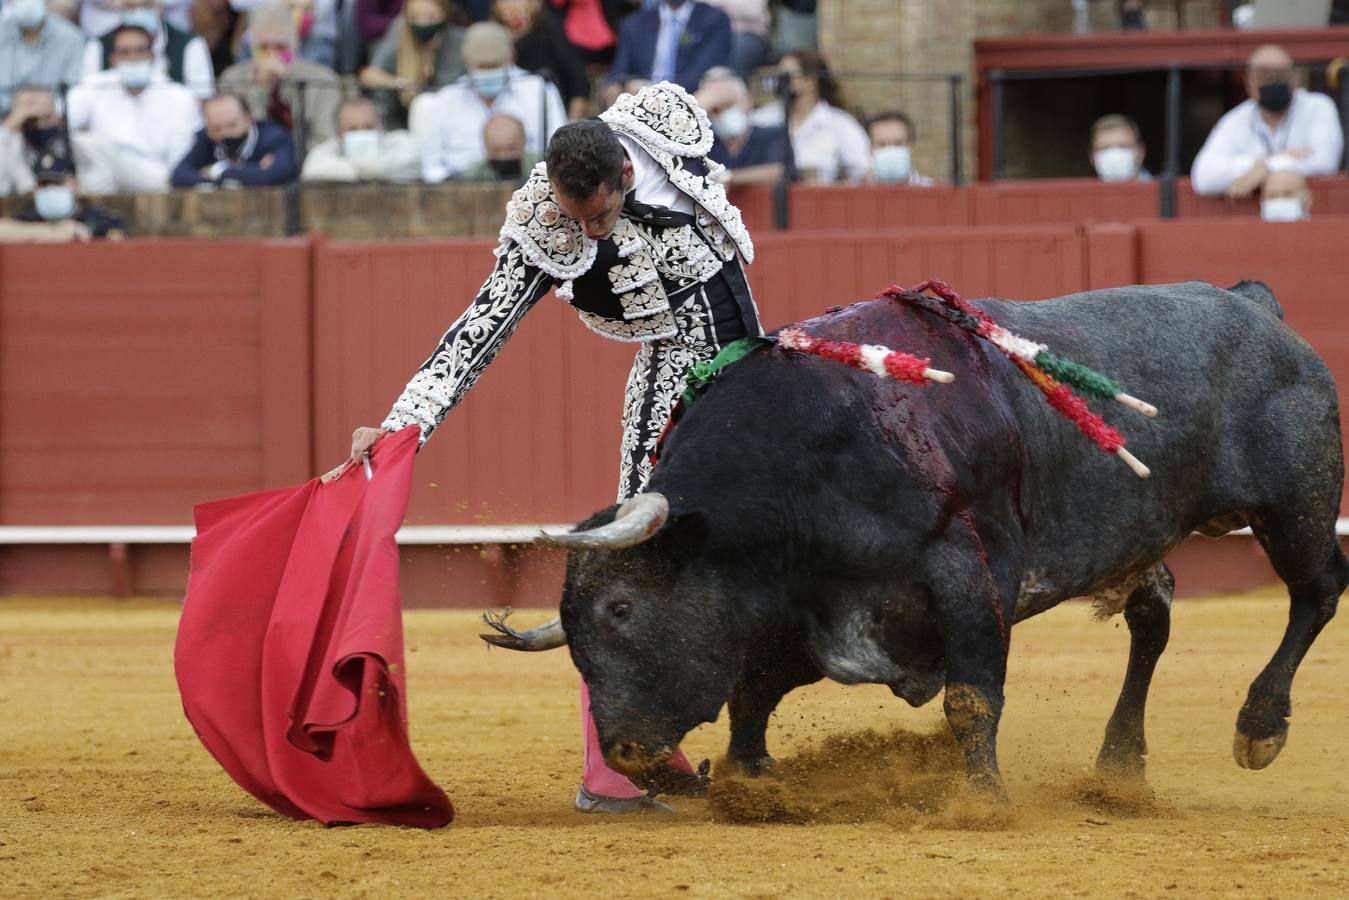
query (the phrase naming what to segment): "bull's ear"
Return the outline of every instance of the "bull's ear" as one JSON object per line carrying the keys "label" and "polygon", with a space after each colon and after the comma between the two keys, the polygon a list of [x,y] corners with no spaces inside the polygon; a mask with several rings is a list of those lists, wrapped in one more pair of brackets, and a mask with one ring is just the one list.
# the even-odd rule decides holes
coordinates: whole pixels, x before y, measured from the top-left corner
{"label": "bull's ear", "polygon": [[702,512],[697,510],[673,514],[662,528],[657,533],[656,538],[662,550],[672,557],[681,561],[689,561],[699,556],[705,547],[709,532],[707,518]]}

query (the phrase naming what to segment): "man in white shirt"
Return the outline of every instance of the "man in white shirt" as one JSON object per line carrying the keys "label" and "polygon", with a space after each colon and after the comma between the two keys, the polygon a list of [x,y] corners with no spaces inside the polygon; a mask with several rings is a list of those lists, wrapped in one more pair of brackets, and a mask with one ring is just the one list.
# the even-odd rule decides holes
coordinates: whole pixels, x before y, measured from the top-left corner
{"label": "man in white shirt", "polygon": [[1259,189],[1271,172],[1289,168],[1307,176],[1332,174],[1338,170],[1343,150],[1343,135],[1336,107],[1331,98],[1298,87],[1291,57],[1277,45],[1263,45],[1250,56],[1246,77],[1248,99],[1222,116],[1195,159],[1191,175],[1193,187],[1198,194],[1246,197]]}
{"label": "man in white shirt", "polygon": [[465,33],[462,53],[468,74],[455,83],[442,88],[433,98],[434,115],[425,117],[430,124],[420,136],[423,181],[434,184],[465,172],[487,158],[482,133],[489,118],[505,114],[521,120],[526,130],[526,152],[542,155],[553,132],[567,121],[564,104],[557,89],[543,79],[514,66],[513,46],[508,30],[493,22],[480,22],[469,27]]}
{"label": "man in white shirt", "polygon": [[374,102],[364,97],[345,100],[339,105],[337,116],[337,135],[313,148],[304,161],[300,179],[306,182],[343,182],[376,181],[403,183],[417,182],[421,176],[419,150],[413,135],[407,130],[384,132]]}
{"label": "man in white shirt", "polygon": [[166,191],[173,166],[191,149],[201,122],[198,98],[187,88],[171,81],[155,69],[151,35],[142,28],[121,25],[113,35],[112,68],[84,81],[69,93],[69,130],[88,132],[114,146],[117,152],[116,180],[120,191]]}

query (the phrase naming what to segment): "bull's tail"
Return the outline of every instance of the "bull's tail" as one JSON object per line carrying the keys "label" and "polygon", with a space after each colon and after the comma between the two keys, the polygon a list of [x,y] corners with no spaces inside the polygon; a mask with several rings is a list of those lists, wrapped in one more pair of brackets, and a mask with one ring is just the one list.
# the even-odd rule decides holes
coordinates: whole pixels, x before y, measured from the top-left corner
{"label": "bull's tail", "polygon": [[1282,321],[1284,317],[1282,307],[1269,287],[1263,281],[1243,279],[1226,290],[1255,302],[1259,306],[1272,314]]}

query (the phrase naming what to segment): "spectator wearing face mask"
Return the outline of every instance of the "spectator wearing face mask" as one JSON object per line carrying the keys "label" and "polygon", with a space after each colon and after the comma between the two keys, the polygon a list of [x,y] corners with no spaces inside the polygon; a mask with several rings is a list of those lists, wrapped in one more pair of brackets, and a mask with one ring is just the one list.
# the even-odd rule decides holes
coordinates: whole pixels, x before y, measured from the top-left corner
{"label": "spectator wearing face mask", "polygon": [[72,133],[87,132],[115,149],[116,169],[114,174],[119,190],[130,192],[166,190],[172,169],[191,146],[200,123],[199,100],[188,88],[171,81],[155,68],[151,36],[144,28],[122,25],[113,33],[112,69],[94,74],[69,92],[68,125]]}
{"label": "spectator wearing face mask", "polygon": [[80,30],[60,17],[49,13],[43,0],[6,0],[0,8],[0,115],[7,115],[13,103],[13,92],[22,85],[38,85],[55,88],[62,84],[72,85],[79,81],[84,40]]}
{"label": "spectator wearing face mask", "polygon": [[79,186],[72,164],[67,158],[50,153],[43,156],[34,171],[36,182],[32,206],[15,217],[19,222],[38,223],[52,223],[71,222],[79,224],[92,239],[121,240],[127,236],[127,230],[122,220],[115,212],[88,202],[80,196]]}
{"label": "spectator wearing face mask", "polygon": [[922,187],[935,185],[934,179],[918,173],[912,164],[912,143],[915,133],[912,121],[904,112],[894,111],[878,114],[870,119],[866,127],[871,149],[871,178],[880,184],[903,184]]}
{"label": "spectator wearing face mask", "polygon": [[729,67],[717,67],[708,71],[703,78],[697,96],[698,103],[709,114],[715,139],[707,158],[726,167],[721,177],[728,187],[777,182],[782,177],[785,152],[785,133],[779,126],[754,126],[748,116],[753,106],[745,82]]}
{"label": "spectator wearing face mask", "polygon": [[178,188],[202,185],[275,186],[294,180],[298,172],[293,139],[289,130],[273,122],[255,122],[236,95],[222,94],[203,102],[204,127],[197,135],[195,144],[177,165],[172,176],[172,184]]}
{"label": "spectator wearing face mask", "polygon": [[493,0],[491,17],[510,32],[513,41],[516,64],[524,70],[547,76],[556,86],[566,102],[569,117],[574,120],[585,117],[589,108],[590,85],[581,54],[567,39],[561,28],[542,7],[542,0]]}
{"label": "spectator wearing face mask", "polygon": [[245,42],[250,51],[256,42],[251,27],[256,20],[256,14],[261,7],[277,4],[284,7],[293,26],[295,35],[294,55],[300,59],[312,62],[331,70],[337,66],[338,15],[337,10],[338,0],[229,0],[230,5],[236,12],[249,15],[250,29]]}
{"label": "spectator wearing face mask", "polygon": [[[153,36],[152,49],[157,69],[167,75],[170,80],[186,85],[201,99],[214,94],[214,71],[209,48],[205,40],[175,26],[164,17],[160,0],[124,0],[120,23],[142,28]],[[83,72],[86,77],[111,68],[112,32],[86,44],[83,60]]]}
{"label": "spectator wearing face mask", "polygon": [[525,152],[525,129],[519,119],[509,115],[494,115],[484,127],[483,136],[486,156],[484,160],[460,174],[456,179],[467,181],[504,181],[521,184],[542,157],[538,154]]}
{"label": "spectator wearing face mask", "polygon": [[695,91],[702,76],[712,67],[728,65],[731,57],[732,33],[730,17],[720,10],[696,0],[662,0],[657,4],[630,15],[620,25],[612,71],[615,76],[646,78],[653,82],[672,81],[689,91]]}
{"label": "spectator wearing face mask", "polygon": [[118,191],[115,177],[116,151],[110,145],[84,133],[66,135],[58,109],[57,97],[51,89],[44,87],[24,87],[17,90],[10,113],[0,122],[0,196],[31,193],[35,189],[34,168],[47,153],[75,159],[83,188],[91,194],[110,194]]}
{"label": "spectator wearing face mask", "polygon": [[421,171],[420,153],[416,140],[408,130],[383,131],[375,104],[366,97],[344,100],[338,109],[337,136],[313,148],[305,158],[300,180],[307,182],[348,182],[373,181],[407,183],[420,181]]}
{"label": "spectator wearing face mask", "polygon": [[220,91],[233,93],[241,97],[254,119],[273,121],[291,130],[297,141],[302,137],[306,149],[333,137],[337,108],[342,98],[341,84],[335,73],[325,66],[297,57],[297,32],[290,5],[280,2],[254,8],[250,18],[252,58],[232,66],[222,74],[219,84]]}
{"label": "spectator wearing face mask", "polygon": [[1270,172],[1262,185],[1260,212],[1262,220],[1270,222],[1281,222],[1309,220],[1312,197],[1305,177],[1294,168],[1280,168]]}
{"label": "spectator wearing face mask", "polygon": [[1151,175],[1142,167],[1146,149],[1141,139],[1141,134],[1136,123],[1124,115],[1111,114],[1099,118],[1093,125],[1091,131],[1091,159],[1093,167],[1101,180],[1106,182],[1151,181]]}
{"label": "spectator wearing face mask", "polygon": [[376,102],[386,123],[403,124],[408,122],[414,99],[424,91],[434,91],[455,81],[465,73],[462,53],[464,30],[450,23],[450,0],[408,0],[401,15],[396,19],[372,52],[370,65],[361,70],[359,81],[363,87],[376,91]]}
{"label": "spectator wearing face mask", "polygon": [[432,99],[427,120],[430,124],[423,134],[414,127],[421,149],[423,181],[435,183],[460,175],[487,158],[482,134],[489,118],[507,114],[519,120],[525,128],[525,152],[541,156],[553,131],[567,122],[560,94],[554,86],[514,65],[511,37],[504,27],[492,22],[480,22],[467,28],[464,43],[464,60],[469,73],[454,84],[440,90]]}
{"label": "spectator wearing face mask", "polygon": [[1338,169],[1343,151],[1343,136],[1335,103],[1327,96],[1309,92],[1299,86],[1291,57],[1277,45],[1263,45],[1250,56],[1245,78],[1248,98],[1223,116],[1211,132],[1192,165],[1191,181],[1198,194],[1247,197],[1260,188],[1271,171],[1291,167],[1305,176],[1334,174]]}

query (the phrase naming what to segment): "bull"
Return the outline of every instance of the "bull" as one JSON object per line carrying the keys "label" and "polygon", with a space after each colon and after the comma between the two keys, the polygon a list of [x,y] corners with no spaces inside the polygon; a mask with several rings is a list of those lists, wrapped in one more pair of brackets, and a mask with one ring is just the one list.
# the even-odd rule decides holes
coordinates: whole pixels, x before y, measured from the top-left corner
{"label": "bull", "polygon": [[1142,778],[1145,764],[1144,709],[1154,668],[1168,641],[1174,580],[1164,557],[1195,531],[1215,536],[1249,525],[1289,593],[1292,607],[1283,640],[1249,691],[1236,722],[1235,759],[1245,769],[1269,766],[1286,742],[1293,675],[1349,582],[1349,566],[1335,535],[1344,470],[1337,399],[1331,374],[1309,345],[1283,323],[1280,305],[1263,283],[1245,281],[1227,289],[1192,282],[1102,290],[1034,303],[984,300],[974,304],[1012,331],[1116,377],[1132,393],[1159,401],[1160,418],[1118,420],[1134,453],[1155,468],[1146,481],[1078,435],[1003,354],[931,313],[885,299],[860,303],[798,324],[810,334],[834,340],[877,343],[919,354],[957,375],[953,385],[924,387],[886,379],[774,346],[726,368],[672,431],[645,493],[596,514],[553,542],[569,548],[559,619],[521,633],[498,621],[491,643],[529,651],[566,645],[587,682],[602,747],[612,768],[639,778],[658,770],[687,732],[730,709],[729,760],[753,774],[771,762],[764,738],[769,717],[786,692],[827,677],[844,684],[877,683],[917,707],[944,691],[944,710],[974,787],[1005,799],[996,750],[1011,626],[1073,597],[1094,597],[1104,613],[1122,612],[1131,634],[1127,673],[1096,761],[1100,771]]}

